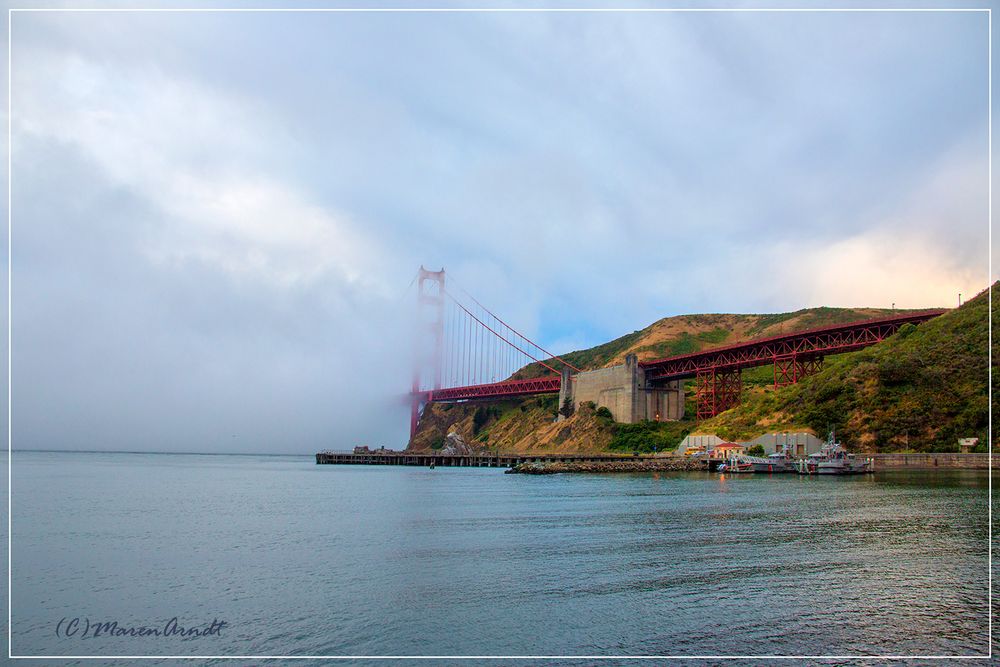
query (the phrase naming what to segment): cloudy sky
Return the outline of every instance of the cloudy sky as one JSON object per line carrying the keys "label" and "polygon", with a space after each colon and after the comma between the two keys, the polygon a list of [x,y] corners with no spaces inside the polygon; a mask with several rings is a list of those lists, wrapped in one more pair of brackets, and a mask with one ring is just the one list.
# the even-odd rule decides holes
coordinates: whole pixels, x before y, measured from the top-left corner
{"label": "cloudy sky", "polygon": [[441,268],[480,300],[556,352],[594,345],[675,313],[770,312],[817,306],[946,307],[988,285],[987,20],[983,13],[15,13],[12,26],[13,440],[16,447],[305,453],[363,442],[402,446],[408,424],[402,402],[409,374],[411,280],[418,265]]}

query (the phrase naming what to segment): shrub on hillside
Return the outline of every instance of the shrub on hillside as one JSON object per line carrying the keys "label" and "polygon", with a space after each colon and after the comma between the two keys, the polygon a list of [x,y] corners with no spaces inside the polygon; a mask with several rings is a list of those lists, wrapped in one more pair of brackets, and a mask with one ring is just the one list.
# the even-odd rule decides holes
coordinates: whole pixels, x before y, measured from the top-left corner
{"label": "shrub on hillside", "polygon": [[564,400],[562,406],[559,410],[559,414],[567,418],[571,417],[575,411],[572,400],[568,395]]}
{"label": "shrub on hillside", "polygon": [[491,419],[495,419],[499,417],[501,413],[501,409],[496,406],[479,406],[476,410],[473,416],[473,435],[477,435],[480,431]]}
{"label": "shrub on hillside", "polygon": [[614,436],[609,446],[611,450],[641,452],[661,452],[675,449],[680,442],[690,431],[692,427],[691,423],[679,422],[657,422],[645,420],[634,424],[614,423]]}

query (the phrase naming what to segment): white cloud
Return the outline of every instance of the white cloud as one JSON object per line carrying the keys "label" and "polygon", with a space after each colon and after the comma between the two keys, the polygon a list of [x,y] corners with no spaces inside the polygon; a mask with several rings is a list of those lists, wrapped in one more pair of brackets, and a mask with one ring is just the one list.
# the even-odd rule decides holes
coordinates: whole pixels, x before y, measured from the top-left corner
{"label": "white cloud", "polygon": [[[129,368],[155,367],[159,394],[199,414],[206,430],[222,412],[236,421],[279,412],[299,435],[328,428],[401,434],[406,421],[379,420],[376,397],[405,392],[410,325],[399,315],[412,300],[405,287],[416,266],[443,267],[477,298],[528,336],[566,349],[607,340],[668,315],[695,312],[770,312],[819,305],[948,305],[985,285],[985,65],[981,16],[836,15],[276,15],[267,19],[234,13],[223,15],[19,15],[14,46],[16,284],[33,295],[34,321],[19,320],[36,356],[19,347],[19,376],[35,383],[39,429],[56,389],[72,403],[98,373],[110,396],[133,400],[148,374],[129,375]],[[112,372],[90,365],[95,347],[105,350]],[[69,311],[82,320],[72,332],[53,325]],[[349,413],[361,409],[373,416],[360,423]],[[72,362],[78,385],[62,371]],[[80,414],[101,409],[95,398]]]}
{"label": "white cloud", "polygon": [[915,234],[903,237],[888,231],[878,230],[828,244],[791,248],[784,246],[776,248],[770,259],[774,266],[785,264],[771,275],[760,274],[773,290],[783,289],[806,305],[889,307],[893,303],[899,308],[950,307],[956,305],[958,292],[968,299],[985,288],[986,270],[981,267],[957,267],[939,253],[939,247],[932,239]]}
{"label": "white cloud", "polygon": [[116,183],[137,193],[162,211],[169,223],[158,228],[143,244],[148,257],[158,263],[180,263],[193,259],[213,266],[237,279],[281,286],[333,275],[349,283],[375,280],[367,268],[383,255],[345,214],[319,206],[268,167],[271,146],[283,140],[281,126],[256,109],[251,99],[230,98],[190,80],[175,79],[155,70],[106,65],[59,53],[38,53],[29,80],[26,74],[16,83],[19,91],[16,132],[48,137],[77,147]]}

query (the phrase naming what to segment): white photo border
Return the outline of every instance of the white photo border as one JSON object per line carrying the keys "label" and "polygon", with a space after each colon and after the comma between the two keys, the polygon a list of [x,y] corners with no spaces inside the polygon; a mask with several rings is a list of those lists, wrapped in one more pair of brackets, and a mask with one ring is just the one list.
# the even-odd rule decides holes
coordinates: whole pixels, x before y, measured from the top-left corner
{"label": "white photo border", "polygon": [[[8,375],[7,379],[8,531],[7,567],[8,571],[8,659],[82,660],[213,660],[220,659],[243,660],[627,660],[786,660],[821,659],[828,660],[917,659],[924,660],[943,659],[980,660],[992,658],[992,441],[992,373],[992,94],[992,20],[990,7],[932,7],[910,8],[870,7],[682,7],[577,7],[400,7],[274,8],[250,7],[102,8],[8,8],[7,173],[7,261]],[[15,13],[232,13],[250,13],[610,13],[896,13],[986,13],[988,25],[988,169],[989,187],[987,220],[989,252],[988,269],[989,310],[988,327],[988,393],[989,422],[988,427],[988,652],[983,655],[503,655],[238,655],[13,655],[12,648],[12,293],[12,22]]]}

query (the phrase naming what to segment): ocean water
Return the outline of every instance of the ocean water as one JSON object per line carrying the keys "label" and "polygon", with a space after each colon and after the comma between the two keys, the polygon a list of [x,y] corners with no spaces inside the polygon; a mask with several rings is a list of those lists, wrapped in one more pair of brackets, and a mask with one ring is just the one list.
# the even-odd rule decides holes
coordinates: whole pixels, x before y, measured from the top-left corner
{"label": "ocean water", "polygon": [[[12,497],[12,642],[14,655],[384,656],[553,655],[969,655],[987,651],[988,537],[987,475],[957,471],[892,473],[848,478],[733,476],[699,473],[530,476],[504,475],[501,469],[317,466],[310,457],[14,452]],[[182,627],[205,628],[222,621],[221,630],[200,636],[83,636],[83,626],[115,621],[120,628],[163,628],[174,617]]]}

